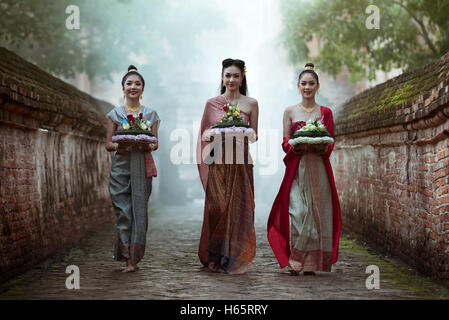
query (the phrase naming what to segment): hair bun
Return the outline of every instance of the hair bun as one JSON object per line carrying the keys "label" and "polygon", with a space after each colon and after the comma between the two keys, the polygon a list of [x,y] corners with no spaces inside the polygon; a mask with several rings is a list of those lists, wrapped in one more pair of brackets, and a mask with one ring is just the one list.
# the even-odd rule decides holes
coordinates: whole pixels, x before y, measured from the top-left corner
{"label": "hair bun", "polygon": [[244,67],[245,66],[245,62],[243,60],[239,59],[235,59],[236,62],[240,64]]}
{"label": "hair bun", "polygon": [[134,65],[130,65],[128,68],[128,72],[133,69],[137,71],[137,69]]}
{"label": "hair bun", "polygon": [[226,60],[225,58],[222,62],[222,66],[224,67],[228,64],[234,61],[234,59],[228,58]]}
{"label": "hair bun", "polygon": [[309,62],[310,63],[306,63],[306,66],[305,64],[304,69],[309,70],[314,70],[314,64]]}

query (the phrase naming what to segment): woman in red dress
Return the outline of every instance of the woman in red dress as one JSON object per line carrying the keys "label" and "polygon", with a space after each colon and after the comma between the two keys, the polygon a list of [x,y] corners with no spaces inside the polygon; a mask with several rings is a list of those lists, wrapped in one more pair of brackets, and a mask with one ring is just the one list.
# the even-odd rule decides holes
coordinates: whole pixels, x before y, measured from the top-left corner
{"label": "woman in red dress", "polygon": [[283,120],[283,149],[286,153],[284,160],[286,171],[280,189],[272,207],[268,222],[268,240],[281,268],[288,266],[292,275],[298,275],[301,271],[306,275],[315,275],[314,271],[331,271],[331,265],[337,261],[338,255],[338,246],[341,229],[341,220],[340,207],[329,157],[335,145],[317,144],[298,144],[293,147],[288,143],[294,132],[303,126],[307,120],[321,119],[329,133],[334,139],[333,116],[330,108],[316,104],[315,95],[319,87],[319,79],[313,64],[308,63],[300,74],[298,80],[298,88],[302,96],[302,102],[287,108],[284,113]]}

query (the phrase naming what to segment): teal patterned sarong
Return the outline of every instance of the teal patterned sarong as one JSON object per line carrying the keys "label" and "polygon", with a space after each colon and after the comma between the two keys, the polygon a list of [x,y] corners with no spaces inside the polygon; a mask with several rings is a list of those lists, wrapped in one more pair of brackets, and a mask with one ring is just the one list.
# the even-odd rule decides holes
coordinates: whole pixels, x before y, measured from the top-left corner
{"label": "teal patterned sarong", "polygon": [[148,202],[152,188],[152,177],[147,178],[145,172],[145,164],[144,153],[137,151],[133,151],[127,155],[120,155],[116,154],[112,156],[112,164],[109,188],[114,207],[114,211],[117,219],[118,237],[114,250],[114,258],[118,261],[125,261],[130,258],[133,264],[137,264],[142,258],[145,251],[146,237],[146,233],[148,229]]}
{"label": "teal patterned sarong", "polygon": [[[147,177],[145,163],[145,154],[138,150],[133,150],[129,154],[123,155],[116,154],[115,152],[111,153],[111,165],[109,189],[114,208],[117,224],[118,233],[116,242],[114,248],[114,259],[118,261],[125,261],[130,259],[132,264],[136,264],[141,260],[144,255],[146,243],[146,234],[148,230],[148,202],[152,189],[152,177]],[[120,128],[121,121],[126,118],[126,113],[124,107],[122,106],[113,109],[107,116],[111,118]],[[155,122],[160,120],[156,112],[152,109],[148,107],[142,107],[143,118],[150,121],[151,125]]]}

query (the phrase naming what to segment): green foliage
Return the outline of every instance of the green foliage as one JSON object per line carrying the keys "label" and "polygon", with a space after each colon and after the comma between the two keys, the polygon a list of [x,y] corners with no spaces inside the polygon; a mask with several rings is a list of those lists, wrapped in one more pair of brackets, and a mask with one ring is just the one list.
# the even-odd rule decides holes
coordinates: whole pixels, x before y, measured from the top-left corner
{"label": "green foliage", "polygon": [[[284,24],[284,42],[289,54],[289,58],[292,63],[304,63],[311,60],[322,70],[334,76],[338,75],[345,65],[348,69],[351,81],[355,81],[363,78],[374,79],[376,70],[389,71],[394,68],[412,69],[425,64],[440,57],[449,51],[449,20],[447,16],[449,9],[449,0],[335,0],[331,1],[323,0],[306,1],[298,0],[282,0],[281,7]],[[365,22],[372,13],[365,13],[368,5],[375,5],[379,8],[380,18],[380,29],[368,29]],[[311,57],[307,43],[315,39],[319,42],[319,55]]]}
{"label": "green foliage", "polygon": [[[124,75],[129,64],[135,64],[146,80],[144,101],[156,109],[163,122],[160,130],[158,154],[163,158],[169,158],[171,143],[169,133],[179,125],[177,121],[166,121],[176,119],[176,113],[180,106],[192,108],[187,97],[196,97],[202,89],[195,81],[185,81],[189,77],[200,76],[185,73],[189,63],[198,58],[198,47],[204,48],[205,44],[198,41],[202,33],[213,32],[224,25],[215,3],[201,0],[16,0],[0,0],[0,45],[12,51],[41,68],[57,76],[69,77],[84,72],[88,74],[92,87],[113,75]],[[168,161],[162,161],[157,165],[161,173],[160,186],[160,200],[170,204],[185,202],[187,189],[179,181],[179,167]],[[68,5],[78,5],[80,12],[80,30],[68,30],[65,25],[68,15],[65,11]],[[117,96],[123,95],[120,83],[114,83]],[[175,200],[171,194],[177,195]]]}
{"label": "green foliage", "polygon": [[[97,78],[108,78],[112,72],[124,72],[131,61],[130,54],[147,57],[147,66],[154,72],[173,62],[174,52],[180,61],[185,61],[184,57],[189,54],[196,37],[201,30],[213,30],[221,21],[211,21],[207,13],[216,9],[206,3],[199,6],[200,0],[182,1],[147,0],[13,0],[2,0],[0,4],[0,46],[4,46],[49,72],[68,77],[84,72],[93,80]],[[80,30],[70,30],[65,27],[68,15],[65,11],[68,5],[77,5],[80,10]]]}
{"label": "green foliage", "polygon": [[113,134],[118,135],[140,135],[142,134],[147,135],[153,137],[154,135],[151,131],[147,130],[139,129],[130,129],[126,130],[118,130]]}
{"label": "green foliage", "polygon": [[212,128],[221,128],[238,127],[242,127],[249,128],[250,126],[248,122],[236,121],[227,121],[225,122],[219,122],[212,126]]}

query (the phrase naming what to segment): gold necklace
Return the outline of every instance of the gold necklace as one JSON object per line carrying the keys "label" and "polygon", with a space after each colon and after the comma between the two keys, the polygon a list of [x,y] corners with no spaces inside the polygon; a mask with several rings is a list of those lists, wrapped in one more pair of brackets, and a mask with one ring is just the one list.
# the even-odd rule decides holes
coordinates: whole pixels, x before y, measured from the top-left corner
{"label": "gold necklace", "polygon": [[316,109],[317,105],[316,103],[311,109],[308,109],[302,105],[302,104],[301,102],[300,107],[309,114],[308,115],[309,117],[311,113]]}
{"label": "gold necklace", "polygon": [[224,93],[223,96],[225,98],[226,102],[232,106],[234,106],[238,107],[239,104],[240,96],[239,97],[237,100],[235,105],[229,102],[229,101],[226,97]]}
{"label": "gold necklace", "polygon": [[139,106],[134,109],[130,107],[127,105],[125,105],[126,110],[131,113],[135,113],[139,111],[141,107],[140,103]]}

